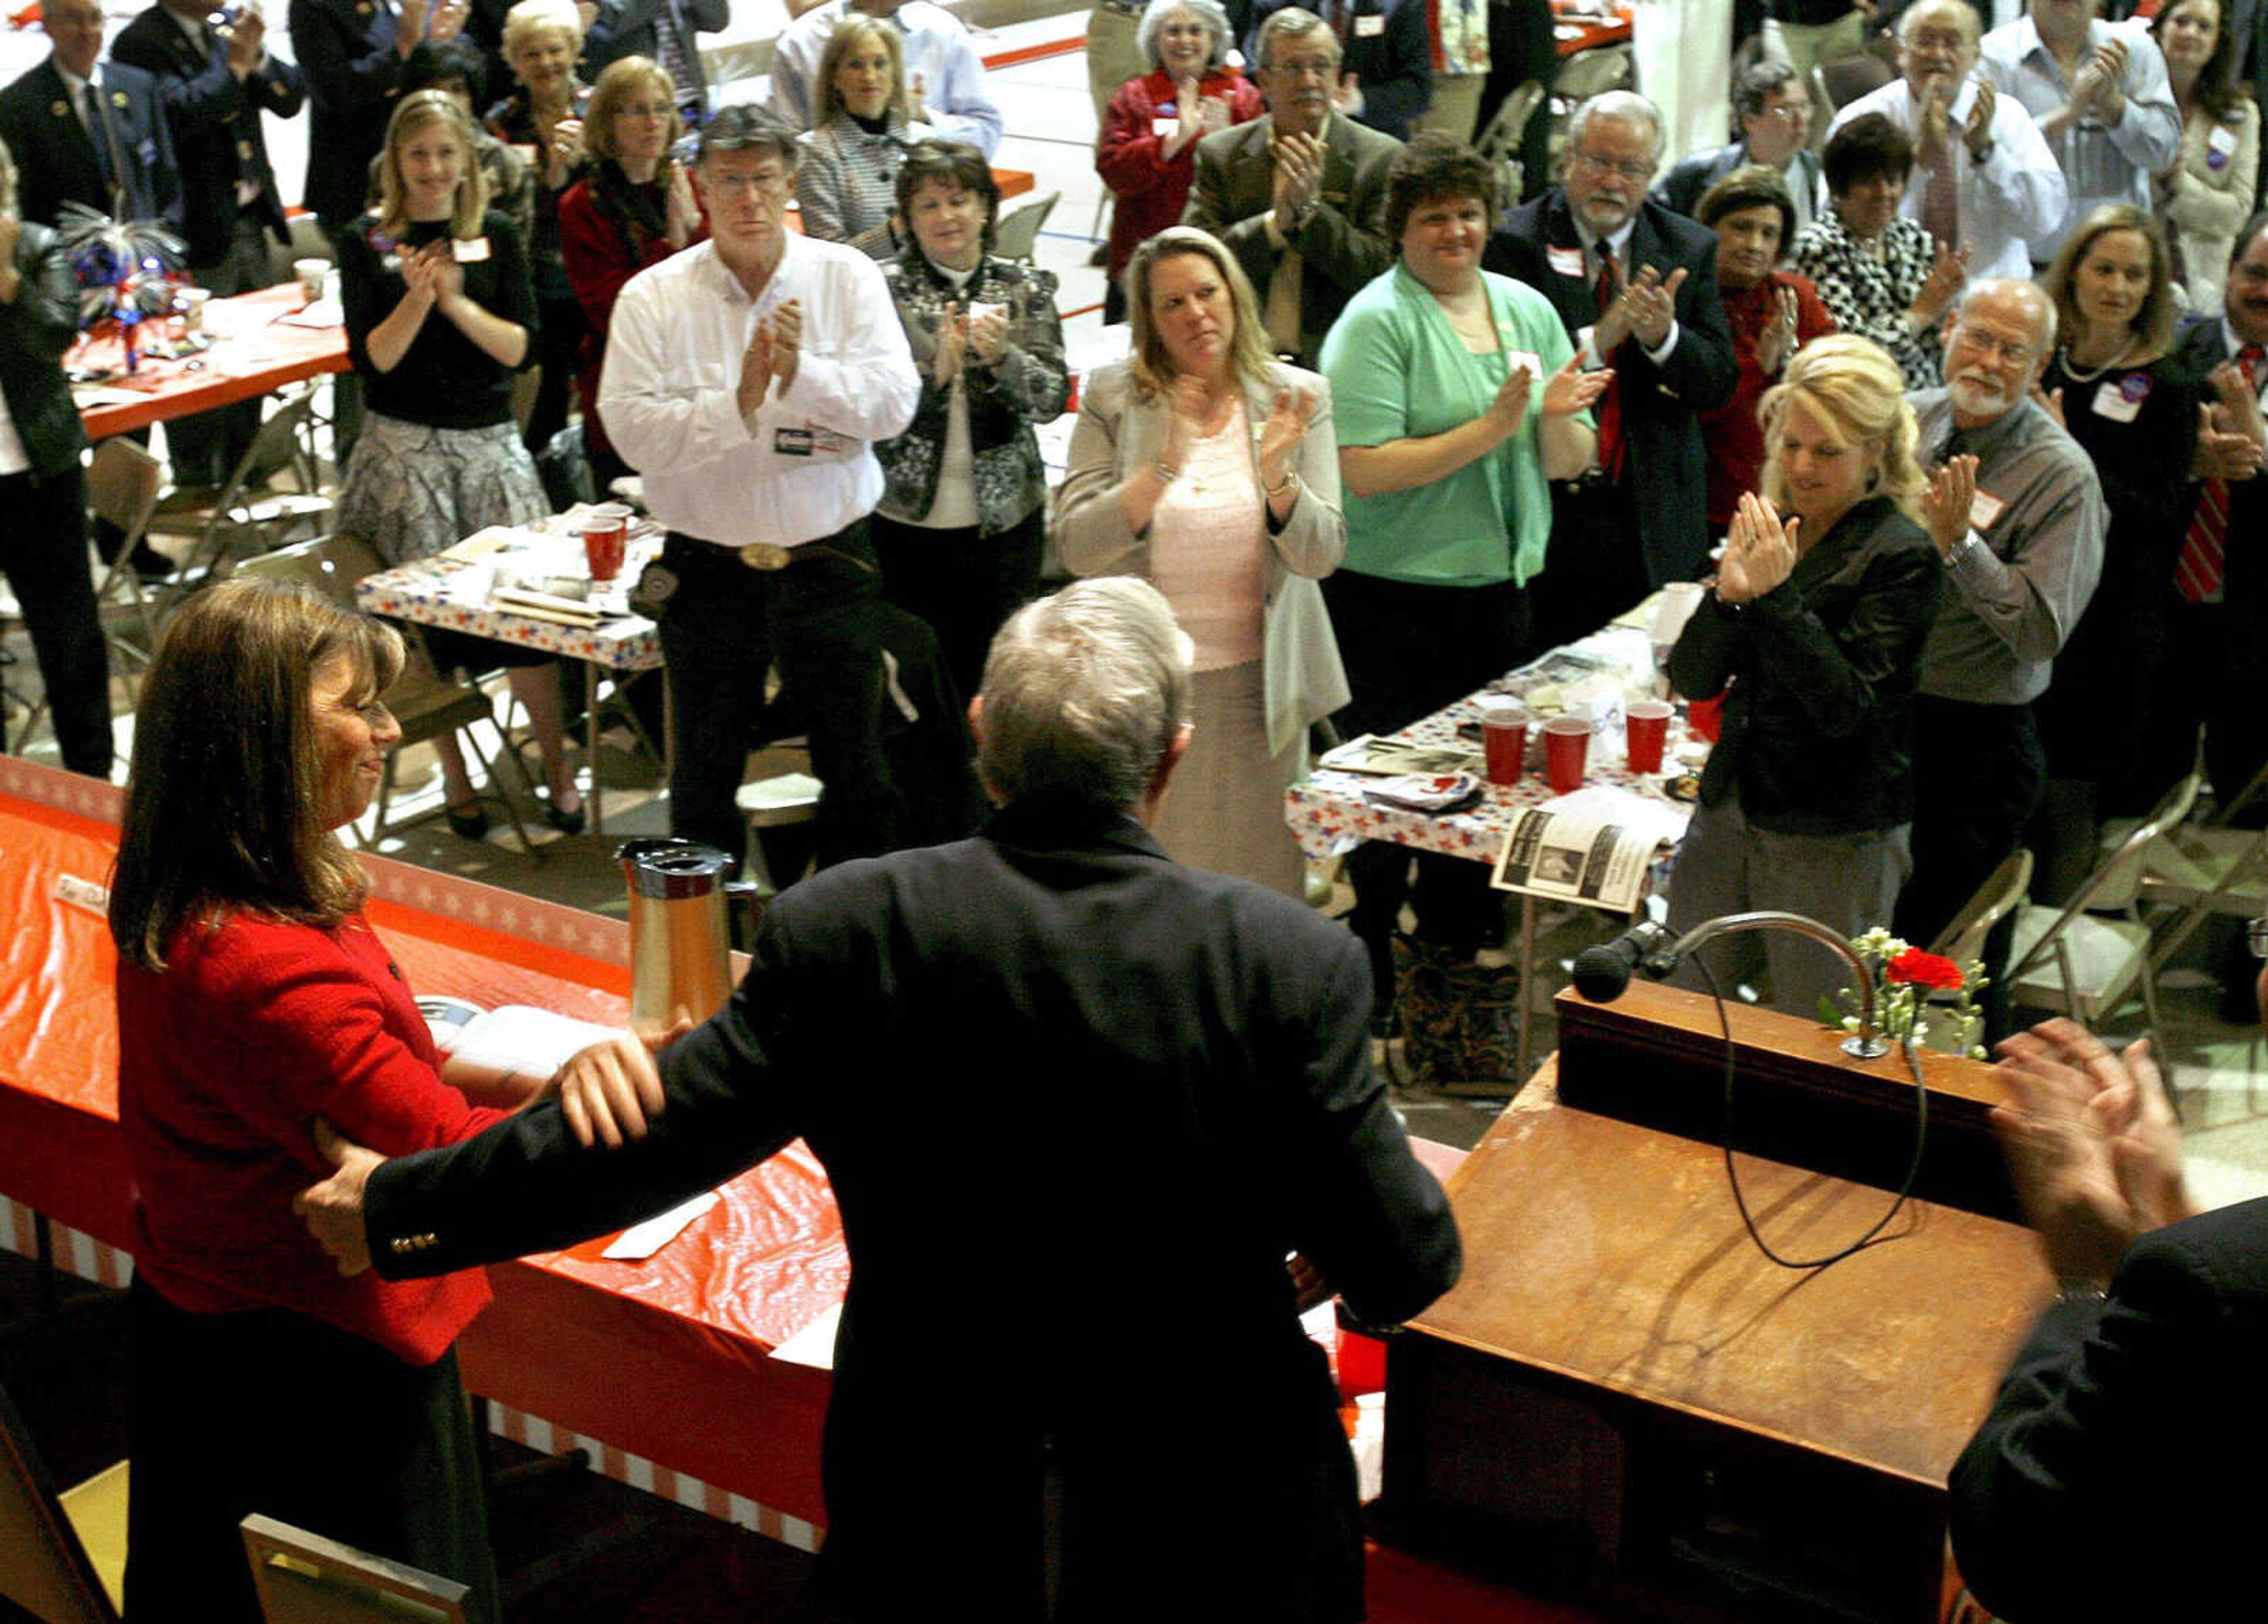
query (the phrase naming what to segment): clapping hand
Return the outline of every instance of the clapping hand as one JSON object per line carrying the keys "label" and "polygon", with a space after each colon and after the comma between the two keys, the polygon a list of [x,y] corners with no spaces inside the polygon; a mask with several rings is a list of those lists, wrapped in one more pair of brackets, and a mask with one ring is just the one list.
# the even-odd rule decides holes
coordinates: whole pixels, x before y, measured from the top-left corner
{"label": "clapping hand", "polygon": [[1970,251],[1966,242],[1957,246],[1940,243],[1932,268],[1916,295],[1911,311],[1925,327],[1936,325],[1965,282]]}
{"label": "clapping hand", "polygon": [[1534,370],[1524,361],[1512,366],[1495,394],[1487,410],[1487,415],[1505,439],[1518,435],[1524,423],[1530,401],[1535,377]]}
{"label": "clapping hand", "polygon": [[948,386],[960,372],[968,336],[968,325],[966,314],[957,302],[948,302],[941,313],[932,370],[933,381],[939,389]]}
{"label": "clapping hand", "polygon": [[463,293],[463,272],[454,255],[453,239],[444,236],[418,251],[416,257],[422,263],[426,289],[435,306],[446,314],[450,305]]}
{"label": "clapping hand", "polygon": [[1175,81],[1177,121],[1173,136],[1166,144],[1166,156],[1173,157],[1207,133],[1204,99],[1200,95],[1198,80],[1191,77]]}
{"label": "clapping hand", "polygon": [[1271,201],[1279,230],[1291,231],[1298,217],[1312,201],[1320,180],[1326,148],[1319,136],[1302,135],[1278,136],[1270,144],[1274,165]]}
{"label": "clapping hand", "polygon": [[1635,336],[1645,349],[1655,349],[1666,341],[1675,317],[1675,298],[1688,276],[1687,268],[1677,267],[1665,281],[1655,266],[1644,266],[1635,279],[1624,283],[1616,271],[1617,292],[1594,327],[1593,349],[1599,360],[1606,360],[1627,337]]}
{"label": "clapping hand", "polygon": [[672,158],[668,164],[666,183],[666,238],[674,248],[681,248],[688,245],[699,228],[699,210],[687,169],[682,163]]}
{"label": "clapping hand", "polygon": [[1980,77],[1976,81],[1977,88],[1971,108],[1963,123],[1963,142],[1973,161],[1982,161],[1976,157],[1979,149],[1991,141],[1991,129],[1997,107],[1998,91],[1994,81],[1988,77]]}
{"label": "clapping hand", "polygon": [[997,365],[1005,353],[1008,333],[1008,318],[1005,308],[996,307],[976,312],[968,319],[967,334],[969,351],[980,364],[989,367]]}
{"label": "clapping hand", "polygon": [[2077,1024],[2058,1018],[2002,1041],[1992,1075],[2008,1098],[1992,1113],[2028,1218],[2038,1233],[2058,1279],[2073,1282],[2107,1283],[2120,1256],[2139,1234],[2190,1216],[2191,1209],[2183,1179],[2178,1128],[2146,1040],[2137,1041],[2121,1059]]}
{"label": "clapping hand", "polygon": [[579,118],[561,119],[554,127],[549,140],[549,152],[550,173],[562,178],[582,162],[585,153],[585,122]]}
{"label": "clapping hand", "polygon": [[1954,96],[1955,82],[1948,75],[1938,74],[1928,77],[1919,107],[1917,151],[1926,167],[1933,167],[1947,155],[1951,129],[1949,107]]}
{"label": "clapping hand", "polygon": [[925,104],[925,77],[921,71],[911,74],[908,92],[910,109],[909,116],[910,121],[930,122],[930,114]]}
{"label": "clapping hand", "polygon": [[1978,459],[1974,454],[1953,457],[1941,467],[1919,499],[1923,521],[1942,555],[1948,555],[1969,533]]}
{"label": "clapping hand", "polygon": [[448,42],[459,37],[470,8],[470,0],[441,0],[431,8],[425,36],[437,42]]}
{"label": "clapping hand", "polygon": [[2258,476],[2262,462],[2262,442],[2250,435],[2228,426],[2229,417],[2226,408],[2200,404],[2198,444],[2193,458],[2192,472],[2199,477],[2219,479],[2226,482],[2243,481]]}
{"label": "clapping hand", "polygon": [[799,345],[800,320],[799,302],[791,298],[757,321],[745,353],[737,390],[739,409],[744,415],[758,410],[777,378],[784,393],[793,379]]}
{"label": "clapping hand", "polygon": [[1170,393],[1167,435],[1163,456],[1168,466],[1178,469],[1191,442],[1203,437],[1211,406],[1207,386],[1203,380],[1188,373],[1175,378]]}
{"label": "clapping hand", "polygon": [[1228,128],[1233,121],[1232,110],[1226,99],[1219,96],[1207,96],[1201,99],[1201,106],[1204,132],[1209,134]]}
{"label": "clapping hand", "polygon": [[1611,368],[1585,371],[1580,354],[1572,356],[1545,382],[1541,406],[1546,418],[1567,417],[1591,407],[1605,392],[1616,375]]}
{"label": "clapping hand", "polygon": [[227,66],[233,76],[240,79],[258,66],[264,51],[264,19],[256,6],[246,5],[240,11],[235,21],[218,31],[225,40]]}
{"label": "clapping hand", "polygon": [[1800,517],[1792,517],[1783,523],[1771,502],[1751,492],[1741,496],[1719,567],[1716,595],[1721,602],[1743,605],[1768,593],[1789,578],[1799,556],[1797,537],[1801,523]]}
{"label": "clapping hand", "polygon": [[1261,436],[1258,454],[1263,490],[1271,490],[1283,483],[1291,458],[1298,452],[1314,415],[1314,402],[1305,390],[1279,389]]}
{"label": "clapping hand", "polygon": [[2268,443],[2268,424],[2264,423],[2257,386],[2249,380],[2243,369],[2232,361],[2225,361],[2213,370],[2208,379],[2219,401],[2218,417],[2224,429],[2248,436],[2257,444]]}
{"label": "clapping hand", "polygon": [[1756,352],[1758,364],[1766,376],[1777,375],[1797,347],[1799,302],[1794,288],[1784,284],[1776,289],[1774,318],[1759,336]]}

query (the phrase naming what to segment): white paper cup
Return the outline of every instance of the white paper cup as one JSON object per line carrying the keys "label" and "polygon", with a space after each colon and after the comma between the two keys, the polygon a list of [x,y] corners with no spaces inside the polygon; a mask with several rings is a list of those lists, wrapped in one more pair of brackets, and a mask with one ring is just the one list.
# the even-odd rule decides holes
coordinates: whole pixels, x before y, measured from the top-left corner
{"label": "white paper cup", "polygon": [[293,261],[293,268],[303,298],[310,305],[322,298],[326,276],[330,268],[330,261],[320,258],[305,258]]}

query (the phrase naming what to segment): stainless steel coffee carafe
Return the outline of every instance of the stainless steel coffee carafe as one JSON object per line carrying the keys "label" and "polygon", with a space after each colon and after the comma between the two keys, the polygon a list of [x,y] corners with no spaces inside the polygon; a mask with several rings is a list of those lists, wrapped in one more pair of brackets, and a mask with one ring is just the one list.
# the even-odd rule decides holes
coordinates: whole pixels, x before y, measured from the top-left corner
{"label": "stainless steel coffee carafe", "polygon": [[725,851],[699,842],[673,838],[637,840],[622,845],[616,852],[628,887],[632,960],[631,1027],[641,1038],[661,1038],[682,1024],[698,1025],[721,1007],[732,991],[726,910],[728,900],[742,900],[761,909],[761,888],[754,882],[728,880],[732,860]]}

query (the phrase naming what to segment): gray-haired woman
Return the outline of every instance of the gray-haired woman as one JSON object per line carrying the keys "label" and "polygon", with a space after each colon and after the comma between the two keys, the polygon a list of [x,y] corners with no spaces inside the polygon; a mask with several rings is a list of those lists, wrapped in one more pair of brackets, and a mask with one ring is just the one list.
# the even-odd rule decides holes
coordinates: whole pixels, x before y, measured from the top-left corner
{"label": "gray-haired woman", "polygon": [[1151,71],[1122,84],[1108,107],[1097,148],[1096,171],[1116,198],[1107,260],[1106,321],[1125,319],[1122,275],[1138,245],[1179,221],[1194,178],[1195,145],[1203,136],[1258,117],[1265,108],[1256,88],[1224,61],[1230,37],[1226,15],[1216,0],[1152,0],[1142,15],[1138,39]]}

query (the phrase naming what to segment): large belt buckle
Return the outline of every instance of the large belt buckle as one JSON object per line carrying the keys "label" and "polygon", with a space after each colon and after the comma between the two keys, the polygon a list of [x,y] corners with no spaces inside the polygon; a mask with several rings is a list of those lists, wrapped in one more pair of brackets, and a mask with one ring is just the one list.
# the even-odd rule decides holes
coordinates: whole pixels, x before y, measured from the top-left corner
{"label": "large belt buckle", "polygon": [[751,543],[737,548],[739,559],[748,568],[762,572],[775,572],[787,569],[793,561],[792,550],[784,546],[770,543]]}

